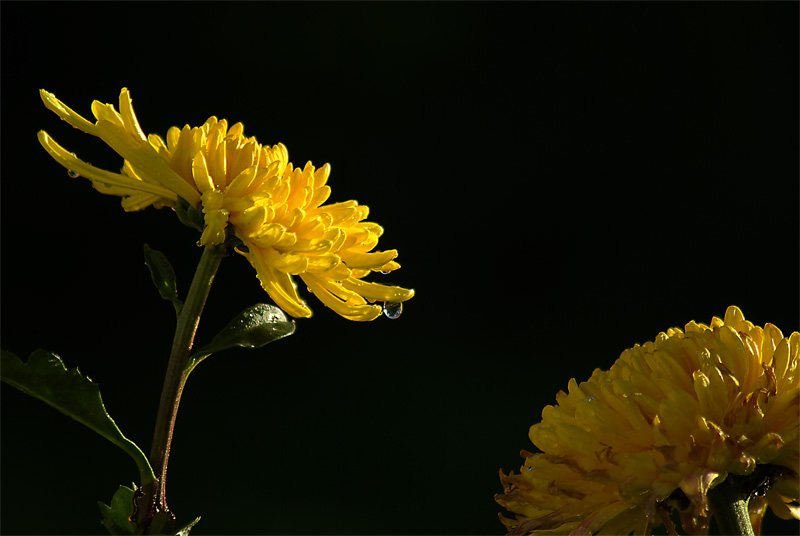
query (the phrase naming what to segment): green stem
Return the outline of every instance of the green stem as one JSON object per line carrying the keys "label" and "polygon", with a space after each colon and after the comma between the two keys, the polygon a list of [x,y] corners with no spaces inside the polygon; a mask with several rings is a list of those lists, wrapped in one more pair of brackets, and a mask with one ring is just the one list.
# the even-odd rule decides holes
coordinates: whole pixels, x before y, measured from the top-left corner
{"label": "green stem", "polygon": [[708,497],[712,512],[720,533],[726,535],[754,536],[748,509],[750,492],[744,489],[740,479],[734,480],[730,475],[727,479],[709,491]]}
{"label": "green stem", "polygon": [[225,245],[205,247],[190,287],[188,294],[177,323],[159,406],[150,457],[150,461],[158,481],[143,487],[137,520],[138,525],[147,532],[149,528],[160,532],[162,527],[151,526],[155,516],[161,514],[172,520],[166,501],[166,478],[168,461],[180,399],[189,373],[189,357],[199,320],[215,275],[225,251]]}

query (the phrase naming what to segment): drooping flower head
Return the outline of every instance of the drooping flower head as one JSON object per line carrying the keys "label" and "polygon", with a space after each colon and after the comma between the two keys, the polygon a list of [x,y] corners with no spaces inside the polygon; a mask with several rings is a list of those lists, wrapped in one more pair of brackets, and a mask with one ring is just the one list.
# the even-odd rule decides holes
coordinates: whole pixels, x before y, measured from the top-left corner
{"label": "drooping flower head", "polygon": [[658,335],[655,341],[626,350],[607,372],[596,369],[589,380],[579,385],[574,379],[569,382],[568,393],[558,392],[556,406],[545,407],[541,422],[531,427],[529,437],[541,453],[528,453],[520,474],[501,475],[505,493],[496,496],[497,502],[516,515],[515,520],[500,516],[511,534],[648,534],[655,525],[670,524],[669,513],[677,508],[684,529],[691,532],[707,527],[710,514],[707,492],[731,475],[755,475],[757,470],[770,477],[765,497],[752,497],[749,507],[752,524],[758,528],[768,505],[781,519],[800,518],[798,473],[800,469],[799,415],[800,407],[800,333],[794,332],[786,339],[775,325],[755,326],[733,305],[722,319],[714,317],[710,326],[693,322]]}
{"label": "drooping flower head", "polygon": [[139,210],[151,205],[176,207],[180,198],[196,209],[202,209],[204,224],[199,245],[222,244],[230,227],[245,247],[236,249],[252,263],[263,287],[280,307],[294,317],[310,317],[311,311],[299,295],[292,276],[297,275],[323,303],[345,318],[352,320],[371,320],[380,315],[382,307],[371,302],[401,303],[413,297],[414,290],[362,281],[371,271],[388,272],[397,269],[397,250],[373,251],[383,230],[378,224],[367,222],[368,208],[353,201],[323,205],[332,191],[326,183],[330,173],[329,164],[317,169],[309,162],[303,169],[293,168],[284,145],[267,146],[259,144],[254,137],[245,138],[241,122],[228,128],[227,121],[211,117],[200,127],[171,127],[165,141],[157,135],[145,136],[134,113],[129,92],[123,88],[119,98],[119,112],[111,105],[94,101],[91,108],[97,122],[90,122],[66,106],[51,93],[39,91],[45,105],[74,127],[102,139],[125,160],[121,173],[114,173],[97,168],[81,160],[58,144],[44,130],[38,133],[39,141],[53,158],[72,172],[90,179],[97,191],[122,197],[122,206],[127,211]]}

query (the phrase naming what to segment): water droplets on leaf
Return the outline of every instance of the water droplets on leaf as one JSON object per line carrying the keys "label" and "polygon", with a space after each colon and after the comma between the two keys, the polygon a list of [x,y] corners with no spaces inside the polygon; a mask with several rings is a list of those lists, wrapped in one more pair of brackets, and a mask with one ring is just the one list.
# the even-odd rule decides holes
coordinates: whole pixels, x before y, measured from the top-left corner
{"label": "water droplets on leaf", "polygon": [[78,173],[70,169],[67,170],[68,175],[72,178],[76,178],[80,176]]}
{"label": "water droplets on leaf", "polygon": [[383,314],[387,317],[391,319],[396,319],[401,315],[403,307],[401,302],[383,302]]}

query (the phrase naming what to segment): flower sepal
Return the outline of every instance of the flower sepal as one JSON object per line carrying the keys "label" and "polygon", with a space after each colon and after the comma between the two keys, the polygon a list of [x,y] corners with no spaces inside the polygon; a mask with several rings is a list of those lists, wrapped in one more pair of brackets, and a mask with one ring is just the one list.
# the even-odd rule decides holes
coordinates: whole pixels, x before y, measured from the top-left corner
{"label": "flower sepal", "polygon": [[204,216],[201,209],[196,208],[183,198],[179,196],[175,204],[174,208],[179,221],[188,227],[192,228],[201,232],[204,230],[205,223]]}
{"label": "flower sepal", "polygon": [[269,343],[293,334],[295,330],[295,322],[289,319],[281,309],[273,305],[260,303],[245,309],[235,317],[214,337],[210,343],[196,352],[190,357],[188,369],[192,369],[200,362],[214,353],[233,347],[254,348],[259,348]]}

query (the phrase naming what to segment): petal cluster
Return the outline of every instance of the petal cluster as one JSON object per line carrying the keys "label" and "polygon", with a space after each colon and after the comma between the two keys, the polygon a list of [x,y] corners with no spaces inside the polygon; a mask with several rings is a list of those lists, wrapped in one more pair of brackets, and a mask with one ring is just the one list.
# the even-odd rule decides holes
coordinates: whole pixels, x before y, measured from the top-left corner
{"label": "petal cluster", "polygon": [[266,146],[258,143],[254,137],[245,137],[243,125],[238,123],[229,128],[226,120],[211,117],[200,127],[173,127],[167,132],[166,141],[157,135],[145,136],[134,113],[129,92],[124,88],[119,96],[119,112],[111,105],[93,101],[94,123],[79,115],[49,92],[40,92],[45,105],[74,127],[100,138],[125,160],[120,174],[97,168],[81,160],[58,144],[44,131],[38,132],[40,143],[54,159],[74,173],[89,178],[97,191],[122,197],[122,206],[127,211],[139,210],[151,205],[176,207],[179,197],[203,212],[204,222],[200,245],[222,244],[231,230],[244,246],[236,249],[251,262],[263,287],[280,307],[295,317],[310,317],[311,311],[299,295],[292,276],[298,276],[323,303],[345,318],[352,320],[372,320],[381,314],[382,308],[376,301],[400,303],[413,297],[414,290],[362,281],[371,271],[388,272],[397,269],[397,250],[373,251],[383,230],[380,225],[366,221],[369,208],[352,201],[324,205],[332,191],[327,183],[330,172],[329,164],[317,169],[310,162],[302,169],[292,166],[285,145]]}
{"label": "petal cluster", "polygon": [[513,519],[500,517],[512,534],[646,534],[661,522],[669,524],[670,511],[678,509],[684,529],[691,531],[706,524],[710,515],[706,493],[730,474],[750,475],[759,467],[777,467],[775,483],[765,496],[750,500],[751,518],[758,525],[768,505],[780,518],[800,518],[798,479],[800,460],[799,420],[800,404],[800,332],[785,338],[775,325],[755,326],[733,305],[722,319],[715,317],[710,326],[693,322],[658,335],[655,341],[626,350],[608,371],[596,370],[588,381],[578,384],[573,378],[566,391],[557,393],[557,405],[544,408],[541,422],[531,427],[529,437],[541,453],[522,453],[527,458],[520,474],[500,475],[505,490],[495,500],[517,516]]}

